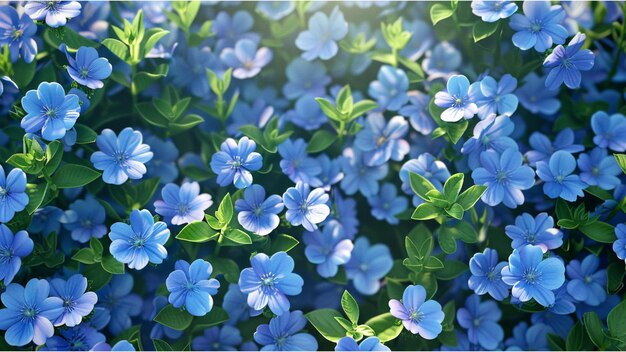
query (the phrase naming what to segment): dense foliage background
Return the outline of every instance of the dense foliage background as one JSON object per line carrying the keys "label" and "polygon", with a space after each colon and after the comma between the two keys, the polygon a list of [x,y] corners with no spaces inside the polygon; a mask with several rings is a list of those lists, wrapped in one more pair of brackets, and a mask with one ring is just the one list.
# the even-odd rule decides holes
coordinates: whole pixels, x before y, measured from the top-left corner
{"label": "dense foliage background", "polygon": [[626,119],[624,106],[626,74],[626,27],[622,2],[477,1],[425,2],[350,1],[340,2],[121,2],[27,1],[0,5],[0,160],[0,349],[83,350],[480,350],[485,349],[626,350],[626,308],[623,285],[626,255]]}

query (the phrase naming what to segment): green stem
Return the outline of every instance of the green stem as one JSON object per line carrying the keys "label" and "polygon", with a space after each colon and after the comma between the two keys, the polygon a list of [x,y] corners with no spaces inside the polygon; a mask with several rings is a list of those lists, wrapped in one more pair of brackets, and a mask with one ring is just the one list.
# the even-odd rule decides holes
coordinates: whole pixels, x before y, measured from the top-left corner
{"label": "green stem", "polygon": [[[609,77],[613,77],[615,74],[617,70],[618,65],[620,56],[623,50],[624,39],[626,38],[626,21],[623,21],[620,36],[618,40],[617,45],[615,56],[613,60],[613,61],[610,73],[609,72]],[[624,7],[626,10],[626,5]]]}
{"label": "green stem", "polygon": [[214,251],[213,256],[215,257],[219,255],[223,241],[224,241],[224,235],[221,233],[220,232]]}

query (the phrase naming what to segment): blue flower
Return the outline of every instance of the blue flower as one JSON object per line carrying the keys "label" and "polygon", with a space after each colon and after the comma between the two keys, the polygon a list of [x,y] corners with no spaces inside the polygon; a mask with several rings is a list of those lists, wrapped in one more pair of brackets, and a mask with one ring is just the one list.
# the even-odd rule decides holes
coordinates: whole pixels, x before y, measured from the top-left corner
{"label": "blue flower", "polygon": [[503,339],[504,335],[503,329],[498,322],[502,318],[502,313],[497,304],[493,300],[488,300],[484,302],[480,302],[480,297],[477,295],[471,295],[466,299],[464,307],[458,309],[457,314],[457,319],[460,326],[467,330],[467,335],[468,339],[471,343],[480,345],[483,348],[489,350],[497,349]]}
{"label": "blue flower", "polygon": [[408,133],[408,124],[405,118],[399,115],[395,116],[387,122],[382,114],[374,113],[370,113],[367,117],[363,125],[363,129],[357,134],[354,143],[357,148],[364,152],[363,156],[368,166],[377,166],[385,163],[391,159],[397,161],[401,161],[410,150],[410,144],[402,138]]}
{"label": "blue flower", "polygon": [[305,327],[307,321],[301,311],[292,311],[281,315],[270,320],[269,324],[262,324],[258,326],[254,334],[254,340],[258,343],[263,346],[261,350],[266,351],[316,351],[318,347],[318,343],[312,335],[300,331]]}
{"label": "blue flower", "polygon": [[81,4],[77,1],[62,1],[29,1],[25,4],[24,9],[25,13],[33,20],[40,21],[44,21],[50,27],[55,28],[66,25],[68,19],[74,18],[80,15],[81,11]]}
{"label": "blue flower", "polygon": [[344,176],[343,172],[341,172],[341,165],[338,159],[330,159],[327,154],[322,154],[316,158],[317,162],[321,168],[321,173],[317,177],[317,178],[321,184],[319,185],[326,191],[330,191],[332,186],[342,180]]}
{"label": "blue flower", "polygon": [[357,234],[359,225],[359,220],[357,216],[356,201],[352,198],[345,198],[336,190],[333,197],[333,207],[331,216],[327,219],[335,219],[341,223],[347,238],[353,239],[356,234]]}
{"label": "blue flower", "polygon": [[426,56],[422,63],[422,66],[425,72],[429,75],[429,79],[443,78],[447,77],[458,69],[462,63],[462,57],[461,52],[448,42],[440,42],[430,51],[426,53]]}
{"label": "blue flower", "polygon": [[253,178],[250,171],[258,171],[262,166],[262,156],[257,152],[255,152],[256,146],[255,142],[244,136],[240,139],[238,143],[233,139],[229,138],[221,144],[221,150],[212,155],[210,164],[212,171],[217,174],[217,183],[221,186],[226,186],[232,183],[239,189],[248,187],[252,184]]}
{"label": "blue flower", "polygon": [[4,284],[6,285],[10,284],[22,265],[22,259],[32,253],[34,247],[34,243],[29,237],[27,231],[19,231],[14,234],[6,225],[0,223],[0,280],[3,280]]}
{"label": "blue flower", "polygon": [[313,96],[325,96],[326,85],[330,83],[331,79],[326,73],[326,67],[319,61],[311,62],[298,58],[287,64],[286,73],[288,81],[283,87],[283,94],[289,99],[295,99],[306,94]]}
{"label": "blue flower", "polygon": [[311,191],[309,185],[298,181],[295,187],[288,188],[283,195],[283,200],[284,204],[287,209],[286,218],[293,226],[297,226],[301,225],[308,231],[313,231],[317,229],[317,224],[322,222],[327,218],[330,213],[330,209],[327,204],[329,200],[329,196],[325,193],[323,188],[316,188]]}
{"label": "blue flower", "polygon": [[100,239],[107,233],[107,228],[104,224],[106,216],[105,208],[90,194],[85,200],[78,200],[72,203],[61,219],[61,221],[66,229],[71,232],[72,239],[81,243],[87,243],[92,237]]}
{"label": "blue flower", "polygon": [[307,130],[316,130],[329,120],[323,113],[319,105],[312,95],[307,94],[300,97],[296,102],[293,110],[286,112],[284,116],[285,119],[294,123],[294,124]]}
{"label": "blue flower", "polygon": [[96,139],[96,144],[100,150],[93,153],[90,159],[96,169],[103,171],[103,182],[111,184],[120,185],[127,181],[129,178],[134,180],[141,179],[147,170],[144,164],[152,159],[154,153],[150,151],[150,146],[142,143],[143,138],[141,132],[132,129],[128,127],[119,132],[119,137],[111,129],[104,129]]}
{"label": "blue flower", "polygon": [[24,210],[29,201],[29,197],[26,193],[26,175],[21,169],[15,168],[10,171],[8,175],[5,174],[4,166],[0,165],[0,222],[9,222],[17,212]]}
{"label": "blue flower", "polygon": [[306,153],[307,143],[301,138],[294,141],[290,139],[286,140],[278,146],[278,152],[282,158],[280,165],[282,172],[290,178],[294,183],[301,182],[316,186],[320,183],[316,176],[317,176],[322,172],[321,167],[315,159],[309,157],[307,151]]}
{"label": "blue flower", "polygon": [[[555,302],[549,308],[549,312],[559,315],[568,315],[576,311],[575,299],[567,292],[567,281],[561,287],[554,291],[555,297]],[[566,330],[569,331],[569,329]]]}
{"label": "blue flower", "polygon": [[487,248],[481,253],[477,253],[473,255],[469,262],[470,270],[472,274],[468,281],[468,287],[478,295],[483,295],[487,293],[496,300],[501,301],[509,295],[509,286],[502,281],[501,270],[507,263],[504,261],[498,262],[498,252],[494,249]]}
{"label": "blue flower", "polygon": [[229,316],[229,320],[228,324],[235,325],[241,321],[246,321],[251,317],[260,315],[263,310],[256,310],[248,305],[247,300],[247,295],[243,294],[237,284],[229,284],[228,290],[224,296],[222,305],[222,309],[226,310]]}
{"label": "blue flower", "polygon": [[376,99],[379,109],[397,111],[408,101],[407,91],[409,87],[409,81],[405,72],[401,69],[387,65],[383,65],[379,70],[377,76],[377,80],[373,81],[369,84],[368,93],[371,96]]}
{"label": "blue flower", "polygon": [[441,119],[446,122],[456,122],[464,118],[469,119],[473,117],[478,111],[478,107],[471,99],[469,92],[470,84],[468,79],[462,75],[452,75],[447,82],[447,88],[445,91],[437,92],[435,96],[435,103],[438,107],[446,109],[441,114]]}
{"label": "blue flower", "polygon": [[256,76],[272,59],[272,51],[266,47],[263,47],[257,50],[258,46],[256,42],[249,39],[241,39],[236,43],[234,48],[227,48],[223,49],[220,55],[220,59],[228,66],[234,69],[233,72],[233,77],[240,79],[246,79]]}
{"label": "blue flower", "polygon": [[575,136],[573,130],[569,128],[566,128],[558,133],[553,142],[545,135],[539,132],[533,132],[529,139],[529,144],[532,149],[526,152],[525,156],[528,161],[530,166],[536,166],[536,163],[540,161],[548,161],[551,155],[558,150],[562,150],[571,153],[575,153],[585,150],[584,146],[575,143]]}
{"label": "blue flower", "polygon": [[90,351],[99,344],[105,343],[106,339],[105,335],[99,332],[95,329],[85,324],[65,329],[60,329],[58,334],[47,339],[44,347],[39,349],[43,351]]}
{"label": "blue flower", "polygon": [[176,162],[179,156],[179,152],[175,144],[170,140],[162,140],[155,136],[150,136],[145,139],[145,143],[150,146],[150,150],[153,152],[154,156],[151,160],[146,163],[147,169],[146,178],[158,177],[160,183],[164,184],[172,182],[178,177],[179,172],[176,166]]}
{"label": "blue flower", "polygon": [[33,214],[33,218],[28,228],[28,233],[37,233],[46,236],[53,232],[58,234],[60,230],[61,224],[59,220],[63,217],[64,213],[63,210],[53,206],[45,206],[47,207],[38,208]]}
{"label": "blue flower", "polygon": [[583,197],[583,190],[588,186],[580,180],[579,176],[572,174],[576,167],[576,161],[572,155],[565,151],[556,151],[550,158],[548,163],[542,161],[536,163],[537,169],[537,174],[541,180],[545,182],[543,186],[544,193],[549,197],[553,199],[560,197],[568,201],[572,202],[576,200],[577,196]]}
{"label": "blue flower", "polygon": [[364,237],[360,237],[355,241],[350,260],[345,266],[347,277],[353,281],[353,285],[359,293],[366,295],[372,295],[379,291],[381,285],[380,280],[390,271],[393,266],[393,260],[388,247],[383,244],[370,245],[369,240]]}
{"label": "blue flower", "polygon": [[593,141],[597,146],[619,152],[626,152],[626,116],[618,113],[618,114],[609,115],[601,110],[592,115],[591,120],[591,126],[595,134]]}
{"label": "blue flower", "polygon": [[112,242],[110,246],[110,251],[114,258],[120,262],[128,264],[128,268],[140,270],[144,268],[148,263],[159,264],[167,257],[167,251],[164,246],[170,236],[170,232],[165,223],[160,221],[156,223],[151,213],[147,210],[133,210],[130,215],[130,225],[125,223],[119,222],[112,224],[109,236]]}
{"label": "blue flower", "polygon": [[547,338],[548,334],[554,334],[554,332],[548,325],[541,323],[534,323],[530,328],[526,322],[521,322],[514,327],[512,332],[514,337],[509,338],[505,341],[505,345],[509,348],[506,350],[514,350],[541,351],[549,349],[548,341]]}
{"label": "blue flower", "polygon": [[294,2],[280,1],[264,1],[256,3],[256,10],[267,17],[272,20],[277,21],[283,18],[291,13],[296,7]]}
{"label": "blue flower", "polygon": [[351,337],[346,336],[342,338],[338,341],[336,346],[334,350],[337,351],[390,351],[389,347],[383,345],[378,337],[372,336],[365,339],[359,344]]}
{"label": "blue flower", "polygon": [[353,247],[352,241],[346,237],[341,224],[335,220],[331,220],[324,226],[323,231],[305,232],[303,236],[303,240],[306,246],[305,250],[305,254],[309,262],[316,264],[316,269],[319,275],[325,278],[334,277],[337,273],[339,265],[345,264],[349,261]]}
{"label": "blue flower", "polygon": [[389,302],[390,311],[393,316],[401,320],[405,328],[413,334],[418,334],[423,338],[429,340],[435,339],[442,331],[442,323],[445,316],[440,304],[434,300],[426,300],[426,291],[422,285],[410,285],[403,291],[402,301],[391,299]]}
{"label": "blue flower", "polygon": [[481,80],[470,85],[469,92],[471,99],[475,102],[478,107],[478,116],[483,119],[492,114],[510,116],[516,111],[518,104],[518,99],[513,92],[517,86],[517,79],[509,74],[504,74],[498,83],[492,76],[486,76]]}
{"label": "blue flower", "polygon": [[609,156],[607,150],[603,148],[596,147],[588,154],[583,153],[579,156],[578,165],[580,172],[580,179],[584,182],[591,186],[597,186],[605,190],[611,190],[621,184],[621,180],[617,177],[623,173],[613,156]]}
{"label": "blue flower", "polygon": [[546,58],[543,64],[543,67],[551,69],[546,79],[545,84],[546,87],[553,90],[559,88],[563,82],[568,88],[573,89],[580,87],[581,79],[581,75],[580,71],[589,71],[593,67],[595,58],[593,53],[588,49],[580,50],[585,41],[586,37],[583,33],[578,33],[569,43],[565,49],[562,45],[558,45]]}
{"label": "blue flower", "polygon": [[210,47],[191,47],[189,48],[182,48],[176,51],[176,54],[171,61],[169,74],[172,78],[172,83],[179,87],[183,87],[197,97],[205,97],[211,94],[209,82],[206,73],[206,69],[211,69],[216,72],[222,72],[223,67],[218,55],[211,51]]}
{"label": "blue flower", "polygon": [[235,327],[231,326],[224,326],[222,327],[212,327],[204,330],[203,335],[194,338],[191,345],[192,349],[198,351],[236,351],[238,350],[236,346],[240,345],[243,339],[242,339],[240,331]]}
{"label": "blue flower", "polygon": [[472,11],[474,15],[479,16],[485,22],[495,22],[501,19],[507,18],[514,14],[518,10],[518,6],[514,2],[506,0],[485,1],[483,0],[473,0],[471,4]]}
{"label": "blue flower", "polygon": [[509,137],[515,129],[515,125],[509,117],[505,116],[497,116],[493,114],[476,124],[473,130],[473,136],[466,141],[461,148],[461,152],[468,155],[468,164],[471,169],[475,169],[481,166],[481,154],[487,150],[493,150],[501,155],[506,149],[518,150],[518,145],[513,139]]}
{"label": "blue flower", "polygon": [[53,337],[54,329],[52,322],[63,312],[63,301],[57,297],[49,297],[50,286],[46,280],[32,279],[28,281],[25,287],[15,283],[10,284],[6,287],[6,291],[1,295],[2,302],[6,308],[0,309],[0,330],[5,330],[4,340],[11,346],[24,346],[32,341],[37,345],[41,345],[45,343],[47,338]]}
{"label": "blue flower", "polygon": [[97,40],[105,38],[108,33],[108,18],[111,12],[111,5],[107,2],[88,2],[84,4],[82,13],[78,16],[76,21],[71,21],[66,25],[75,31],[85,38],[93,40]]}
{"label": "blue flower", "polygon": [[140,296],[131,292],[134,285],[134,280],[132,275],[128,274],[114,275],[109,283],[103,288],[97,292],[98,296],[98,308],[103,309],[103,318],[106,322],[111,333],[116,335],[132,326],[131,318],[140,314],[142,307],[142,300]]}
{"label": "blue flower", "polygon": [[559,44],[563,44],[568,35],[567,30],[560,24],[565,17],[565,13],[563,9],[560,5],[555,5],[551,6],[550,1],[545,0],[541,1],[524,1],[523,5],[524,15],[518,14],[513,15],[510,20],[510,27],[516,32],[512,38],[514,45],[522,50],[527,50],[533,47],[539,52],[543,52],[550,48],[554,43]]}
{"label": "blue flower", "polygon": [[266,193],[264,187],[256,184],[249,187],[244,191],[243,198],[238,199],[235,203],[235,209],[238,213],[237,218],[240,225],[245,229],[258,235],[263,236],[270,234],[273,230],[277,228],[280,222],[278,214],[283,210],[284,206],[281,197],[277,195],[271,195],[266,198]]}
{"label": "blue flower", "polygon": [[[179,338],[183,335],[183,331],[173,329],[167,326],[163,325],[159,323],[155,323],[150,331],[150,338],[153,339],[157,338],[158,339],[168,338],[169,339],[175,340]],[[153,321],[158,314],[168,303],[168,299],[163,296],[156,296],[152,301],[153,305],[153,309],[151,313],[150,317]]]}
{"label": "blue flower", "polygon": [[496,151],[490,150],[481,153],[480,157],[482,167],[475,169],[472,173],[472,178],[477,185],[486,185],[487,189],[481,198],[483,202],[490,206],[494,206],[501,203],[510,208],[514,208],[524,203],[524,195],[521,190],[527,190],[533,186],[535,181],[534,177],[535,173],[530,167],[522,164],[523,160],[522,154],[514,149],[507,149],[500,155]]}
{"label": "blue flower", "polygon": [[366,165],[366,161],[363,154],[359,149],[353,148],[345,148],[339,160],[342,169],[344,173],[344,177],[339,185],[349,196],[359,191],[366,197],[368,197],[378,193],[379,189],[378,181],[384,178],[388,173],[389,165],[386,163],[376,166],[370,166]]}
{"label": "blue flower", "polygon": [[613,243],[612,247],[618,258],[626,262],[626,224],[618,224],[615,228],[615,233],[617,240]]}
{"label": "blue flower", "polygon": [[434,130],[437,125],[431,116],[428,109],[430,100],[430,96],[418,91],[408,92],[409,98],[408,104],[403,107],[399,110],[400,114],[408,117],[411,125],[416,131],[424,135],[429,135]]}
{"label": "blue flower", "polygon": [[327,60],[335,56],[338,50],[338,46],[336,42],[344,38],[348,32],[348,24],[339,8],[335,7],[329,17],[322,12],[317,12],[309,19],[308,26],[308,30],[300,33],[296,39],[295,43],[298,48],[304,51],[301,56],[306,60],[311,61],[318,57],[322,60]]}
{"label": "blue flower", "polygon": [[211,31],[214,32],[218,40],[216,48],[218,49],[235,46],[236,42],[242,39],[249,39],[258,43],[260,40],[260,36],[256,33],[250,32],[250,31],[254,25],[254,20],[250,13],[244,10],[235,12],[231,17],[227,12],[223,11],[219,12],[212,23]]}
{"label": "blue flower", "polygon": [[515,93],[523,107],[535,114],[554,115],[561,107],[561,101],[557,98],[558,90],[546,90],[544,84],[545,80],[543,77],[539,77],[536,73],[531,72],[522,80],[525,82],[523,86],[518,89]]}
{"label": "blue flower", "polygon": [[395,216],[406,210],[408,206],[408,202],[405,197],[397,196],[397,189],[392,183],[386,183],[382,185],[378,194],[368,197],[368,202],[371,208],[371,212],[374,217],[379,220],[384,220],[393,225],[398,224],[400,220]]}
{"label": "blue flower", "polygon": [[563,243],[563,236],[562,232],[554,227],[554,219],[546,213],[541,213],[534,217],[526,212],[521,215],[516,217],[515,221],[515,225],[506,225],[505,232],[508,237],[512,239],[511,246],[514,249],[519,249],[527,245],[539,246],[544,254],[553,249],[559,248]]}
{"label": "blue flower", "polygon": [[607,272],[605,269],[599,270],[600,260],[596,255],[589,254],[581,262],[577,260],[570,261],[566,268],[567,275],[570,280],[567,284],[567,292],[575,299],[591,306],[597,306],[603,303],[606,299]]}
{"label": "blue flower", "polygon": [[28,133],[36,133],[40,131],[43,138],[50,141],[60,139],[64,137],[67,130],[73,128],[80,114],[80,106],[78,97],[73,94],[65,95],[65,91],[61,85],[55,82],[51,83],[45,82],[41,82],[37,89],[28,91],[21,101],[23,109],[28,113],[21,119],[21,127]]}
{"label": "blue flower", "polygon": [[264,309],[267,305],[273,313],[277,315],[281,315],[289,312],[290,304],[287,295],[293,296],[301,293],[304,281],[298,274],[293,273],[294,265],[293,259],[286,252],[278,252],[270,257],[263,253],[259,253],[251,258],[251,267],[242,270],[239,280],[239,285],[241,292],[248,295],[247,298],[248,305],[256,310]]}
{"label": "blue flower", "polygon": [[565,282],[565,268],[563,262],[559,259],[552,257],[543,260],[543,252],[540,246],[527,245],[514,250],[509,257],[508,265],[501,270],[502,278],[505,283],[512,286],[512,296],[522,302],[526,302],[534,298],[540,304],[545,307],[551,306],[555,301],[555,296],[552,290],[559,288]]}
{"label": "blue flower", "polygon": [[102,88],[105,84],[101,81],[107,78],[111,75],[112,67],[108,60],[103,57],[99,57],[96,49],[89,47],[80,47],[76,53],[76,60],[68,53],[66,44],[62,44],[58,49],[65,53],[69,64],[67,70],[71,78],[80,84],[92,89]]}
{"label": "blue flower", "polygon": [[204,220],[204,211],[213,204],[212,197],[207,193],[200,194],[200,185],[196,182],[184,182],[181,186],[171,183],[165,185],[161,191],[162,200],[158,200],[154,202],[155,211],[160,215],[168,222],[174,225],[180,225],[196,221]]}
{"label": "blue flower", "polygon": [[61,315],[53,321],[55,326],[64,325],[70,327],[76,326],[80,324],[83,318],[90,314],[98,300],[96,293],[87,290],[88,283],[86,278],[79,274],[73,274],[67,281],[59,278],[52,279],[50,282],[50,296],[57,297],[63,301],[63,311]]}
{"label": "blue flower", "polygon": [[210,263],[202,259],[196,259],[191,265],[187,262],[183,260],[178,260],[175,265],[175,270],[169,274],[166,280],[166,286],[170,294],[168,300],[174,307],[179,308],[184,307],[192,316],[203,316],[212,310],[213,300],[211,296],[216,294],[220,284],[216,279],[209,279],[213,270]]}
{"label": "blue flower", "polygon": [[34,59],[37,53],[37,44],[33,37],[36,33],[37,27],[29,17],[23,14],[19,15],[15,8],[11,6],[4,5],[0,7],[0,46],[8,46],[12,62],[17,62],[20,53],[26,63],[31,63]]}

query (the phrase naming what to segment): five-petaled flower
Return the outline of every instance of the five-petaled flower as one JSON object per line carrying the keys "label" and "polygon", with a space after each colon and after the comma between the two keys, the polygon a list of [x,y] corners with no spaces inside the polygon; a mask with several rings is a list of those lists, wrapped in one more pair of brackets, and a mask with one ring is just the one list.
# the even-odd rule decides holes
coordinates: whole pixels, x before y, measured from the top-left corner
{"label": "five-petaled flower", "polygon": [[192,316],[203,316],[210,312],[213,306],[213,300],[212,295],[216,294],[220,284],[216,279],[209,278],[213,270],[210,263],[202,259],[197,259],[190,264],[184,260],[180,260],[176,262],[174,271],[169,274],[166,280],[166,286],[170,294],[168,300],[174,307],[179,308],[184,307]]}
{"label": "five-petaled flower", "polygon": [[447,82],[447,88],[445,91],[437,92],[435,96],[435,103],[437,106],[445,109],[441,114],[441,120],[448,122],[456,122],[464,118],[469,119],[478,113],[478,107],[471,99],[469,92],[470,86],[469,80],[464,75],[452,75]]}
{"label": "five-petaled flower", "polygon": [[43,138],[50,141],[60,139],[65,136],[67,131],[73,128],[81,112],[78,96],[73,94],[65,94],[65,91],[59,83],[54,82],[50,83],[46,82],[41,82],[37,89],[28,91],[21,101],[23,107],[27,114],[21,119],[21,126],[28,133],[40,133]]}
{"label": "five-petaled flower", "polygon": [[392,315],[401,320],[405,328],[413,334],[418,334],[423,338],[429,340],[435,339],[442,331],[442,323],[445,316],[440,304],[433,300],[426,300],[426,291],[422,285],[410,285],[404,291],[401,301],[394,299],[389,301],[390,310]]}
{"label": "five-petaled flower", "polygon": [[239,189],[245,188],[251,185],[253,180],[251,172],[259,170],[262,166],[262,157],[259,153],[255,152],[256,146],[255,142],[244,136],[240,139],[238,143],[233,139],[229,138],[221,144],[221,150],[214,154],[211,159],[210,165],[213,172],[217,174],[217,181],[220,186],[225,186],[232,183]]}

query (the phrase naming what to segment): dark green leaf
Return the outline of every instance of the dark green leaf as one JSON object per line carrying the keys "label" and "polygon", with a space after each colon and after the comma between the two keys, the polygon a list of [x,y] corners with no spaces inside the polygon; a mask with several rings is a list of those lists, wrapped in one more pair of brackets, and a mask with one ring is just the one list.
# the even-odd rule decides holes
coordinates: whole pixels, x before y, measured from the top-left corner
{"label": "dark green leaf", "polygon": [[[335,317],[341,317],[341,314],[335,310],[331,309],[319,309],[308,313],[305,315],[308,320],[323,337],[328,340],[335,343],[340,339],[346,336],[346,330],[336,321]],[[366,324],[371,327],[371,324]]]}
{"label": "dark green leaf", "polygon": [[499,26],[499,22],[485,22],[479,19],[474,25],[472,30],[473,34],[474,41],[477,42],[482,40],[494,34],[498,30]]}
{"label": "dark green leaf", "polygon": [[616,238],[613,226],[607,223],[599,221],[596,221],[589,224],[585,225],[579,227],[579,230],[585,234],[588,237],[595,241],[603,243],[613,243],[616,239]]}
{"label": "dark green leaf", "polygon": [[438,279],[445,280],[451,280],[459,276],[463,273],[468,270],[468,265],[460,261],[454,260],[446,260],[444,264],[444,269],[438,270],[435,274]]}
{"label": "dark green leaf", "polygon": [[334,143],[337,139],[337,135],[328,131],[324,130],[317,130],[312,136],[306,149],[307,153],[316,153],[321,152],[325,150]]}
{"label": "dark green leaf", "polygon": [[174,351],[172,347],[165,341],[160,339],[156,339],[156,338],[152,340],[154,345],[155,351]]}
{"label": "dark green leaf", "polygon": [[112,274],[124,274],[125,271],[124,264],[115,259],[113,256],[107,256],[109,255],[102,257],[102,261],[101,264],[104,270]]}
{"label": "dark green leaf", "polygon": [[285,234],[280,234],[275,237],[271,239],[271,243],[270,248],[268,255],[270,255],[280,251],[287,252],[292,249],[299,244],[299,241],[293,237]]}
{"label": "dark green leaf", "polygon": [[175,330],[183,330],[187,328],[191,323],[194,317],[181,309],[176,308],[169,304],[162,309],[161,309],[154,319],[154,321],[161,324],[171,328]]}
{"label": "dark green leaf", "polygon": [[52,177],[52,182],[59,188],[77,188],[86,185],[100,177],[101,173],[85,166],[74,164],[64,164],[56,171]]}

